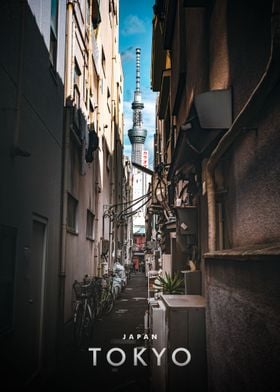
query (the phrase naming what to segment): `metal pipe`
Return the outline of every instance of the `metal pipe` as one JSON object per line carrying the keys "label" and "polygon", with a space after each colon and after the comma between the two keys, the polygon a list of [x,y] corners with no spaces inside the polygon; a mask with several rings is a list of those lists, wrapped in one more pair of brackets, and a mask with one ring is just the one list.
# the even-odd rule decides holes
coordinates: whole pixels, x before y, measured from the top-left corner
{"label": "metal pipe", "polygon": [[[66,257],[66,247],[67,225],[67,201],[68,197],[67,188],[67,168],[69,161],[69,152],[70,138],[69,131],[70,125],[69,116],[67,112],[65,112],[64,133],[64,148],[63,171],[63,187],[62,191],[63,197],[62,220],[62,231],[61,252],[61,256],[60,275],[65,277],[65,273],[66,265],[65,267]],[[65,67],[65,96],[66,100],[65,104],[67,107],[67,100],[71,94],[71,85],[72,51],[72,45],[73,13],[73,5],[72,1],[68,1],[67,6],[67,12],[66,16],[67,20],[66,26],[66,44]]]}
{"label": "metal pipe", "polygon": [[206,174],[208,213],[208,251],[213,253],[216,249],[216,239],[217,235],[216,230],[215,186],[215,181],[214,179],[215,169],[220,159],[230,147],[242,130],[248,124],[248,118],[253,117],[254,113],[266,102],[266,98],[276,84],[279,80],[280,40],[280,5],[279,0],[274,0],[272,5],[271,28],[271,50],[268,62],[265,70],[259,82],[241,111],[234,121],[231,127],[221,139],[209,158],[206,168]]}
{"label": "metal pipe", "polygon": [[[59,279],[60,277],[59,286],[58,330],[59,348],[61,344],[64,324],[64,312],[65,290],[66,264],[67,233],[67,204],[68,200],[67,185],[67,168],[69,163],[70,127],[70,123],[69,114],[66,109],[64,113],[64,129],[62,175],[62,202],[61,225],[61,237]],[[72,32],[73,20],[73,5],[72,1],[68,1],[66,15],[66,41],[65,64],[65,106],[67,109],[67,101],[70,97],[71,85],[71,75],[72,53],[72,40],[73,36]]]}
{"label": "metal pipe", "polygon": [[66,37],[65,60],[65,97],[66,99],[70,97],[71,97],[72,87],[72,66],[73,58],[72,60],[73,50],[73,13],[74,5],[72,0],[67,1],[66,22]]}
{"label": "metal pipe", "polygon": [[21,112],[22,90],[23,70],[24,56],[25,34],[26,4],[25,0],[20,2],[21,10],[21,24],[20,28],[19,51],[18,61],[17,74],[17,81],[16,104],[16,118],[15,131],[13,145],[11,151],[11,155],[14,157],[17,153],[19,142],[20,129],[21,121]]}

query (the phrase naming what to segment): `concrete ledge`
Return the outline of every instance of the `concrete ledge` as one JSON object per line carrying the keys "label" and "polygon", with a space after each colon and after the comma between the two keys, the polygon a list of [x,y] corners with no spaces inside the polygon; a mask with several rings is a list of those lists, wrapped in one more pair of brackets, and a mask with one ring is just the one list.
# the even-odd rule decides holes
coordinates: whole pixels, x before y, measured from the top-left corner
{"label": "concrete ledge", "polygon": [[280,243],[279,242],[275,243],[271,243],[250,245],[244,247],[229,249],[220,250],[215,252],[203,254],[206,261],[222,260],[226,261],[228,260],[245,261],[260,260],[260,261],[269,259],[270,260],[280,260]]}

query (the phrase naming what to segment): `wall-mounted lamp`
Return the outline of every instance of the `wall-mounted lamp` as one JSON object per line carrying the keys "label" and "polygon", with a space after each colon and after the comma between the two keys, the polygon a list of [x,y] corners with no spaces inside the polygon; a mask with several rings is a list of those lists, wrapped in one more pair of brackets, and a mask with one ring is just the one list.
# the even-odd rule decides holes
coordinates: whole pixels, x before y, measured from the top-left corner
{"label": "wall-mounted lamp", "polygon": [[227,129],[231,127],[232,123],[232,98],[230,88],[225,90],[213,90],[202,93],[196,96],[194,101],[201,128],[212,129]]}

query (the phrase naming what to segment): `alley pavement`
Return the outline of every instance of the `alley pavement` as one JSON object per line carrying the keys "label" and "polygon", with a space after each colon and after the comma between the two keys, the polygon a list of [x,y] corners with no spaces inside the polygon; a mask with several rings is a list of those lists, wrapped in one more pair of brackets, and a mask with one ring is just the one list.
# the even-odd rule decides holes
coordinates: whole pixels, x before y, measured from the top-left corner
{"label": "alley pavement", "polygon": [[[37,381],[36,389],[45,391],[64,390],[73,390],[80,391],[84,387],[88,391],[117,392],[122,391],[149,392],[149,366],[144,366],[139,360],[136,367],[133,363],[133,349],[137,347],[139,351],[144,348],[142,357],[144,362],[148,364],[149,360],[148,356],[147,341],[143,339],[144,329],[144,319],[145,313],[148,308],[147,297],[147,279],[142,272],[132,273],[127,285],[116,301],[111,313],[99,319],[95,320],[92,340],[89,346],[91,348],[101,348],[101,352],[98,352],[96,366],[93,366],[93,352],[86,350],[76,350],[71,340],[71,332],[65,335],[64,349],[55,375],[46,379]],[[107,352],[113,348],[119,348],[125,352],[125,362],[120,366],[111,366],[106,359]],[[111,357],[112,362],[116,363],[121,360],[121,353],[114,353]],[[128,339],[123,339],[125,334]]]}

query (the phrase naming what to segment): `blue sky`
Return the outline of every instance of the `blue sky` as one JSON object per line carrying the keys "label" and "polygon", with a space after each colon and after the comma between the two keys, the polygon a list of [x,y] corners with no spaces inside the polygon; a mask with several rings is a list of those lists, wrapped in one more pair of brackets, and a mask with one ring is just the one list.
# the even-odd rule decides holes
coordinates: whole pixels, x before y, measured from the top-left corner
{"label": "blue sky", "polygon": [[150,79],[151,63],[151,48],[152,28],[153,10],[154,0],[144,0],[140,1],[124,0],[120,0],[119,48],[122,58],[122,63],[124,75],[124,128],[125,132],[124,143],[124,153],[130,157],[131,151],[131,146],[127,134],[128,130],[132,127],[132,115],[131,104],[133,100],[133,95],[135,88],[135,50],[137,47],[141,48],[141,84],[142,100],[144,104],[143,115],[143,126],[148,132],[144,148],[149,150],[149,162],[151,167],[153,160],[153,137],[155,130],[155,104],[156,94],[152,92]]}

